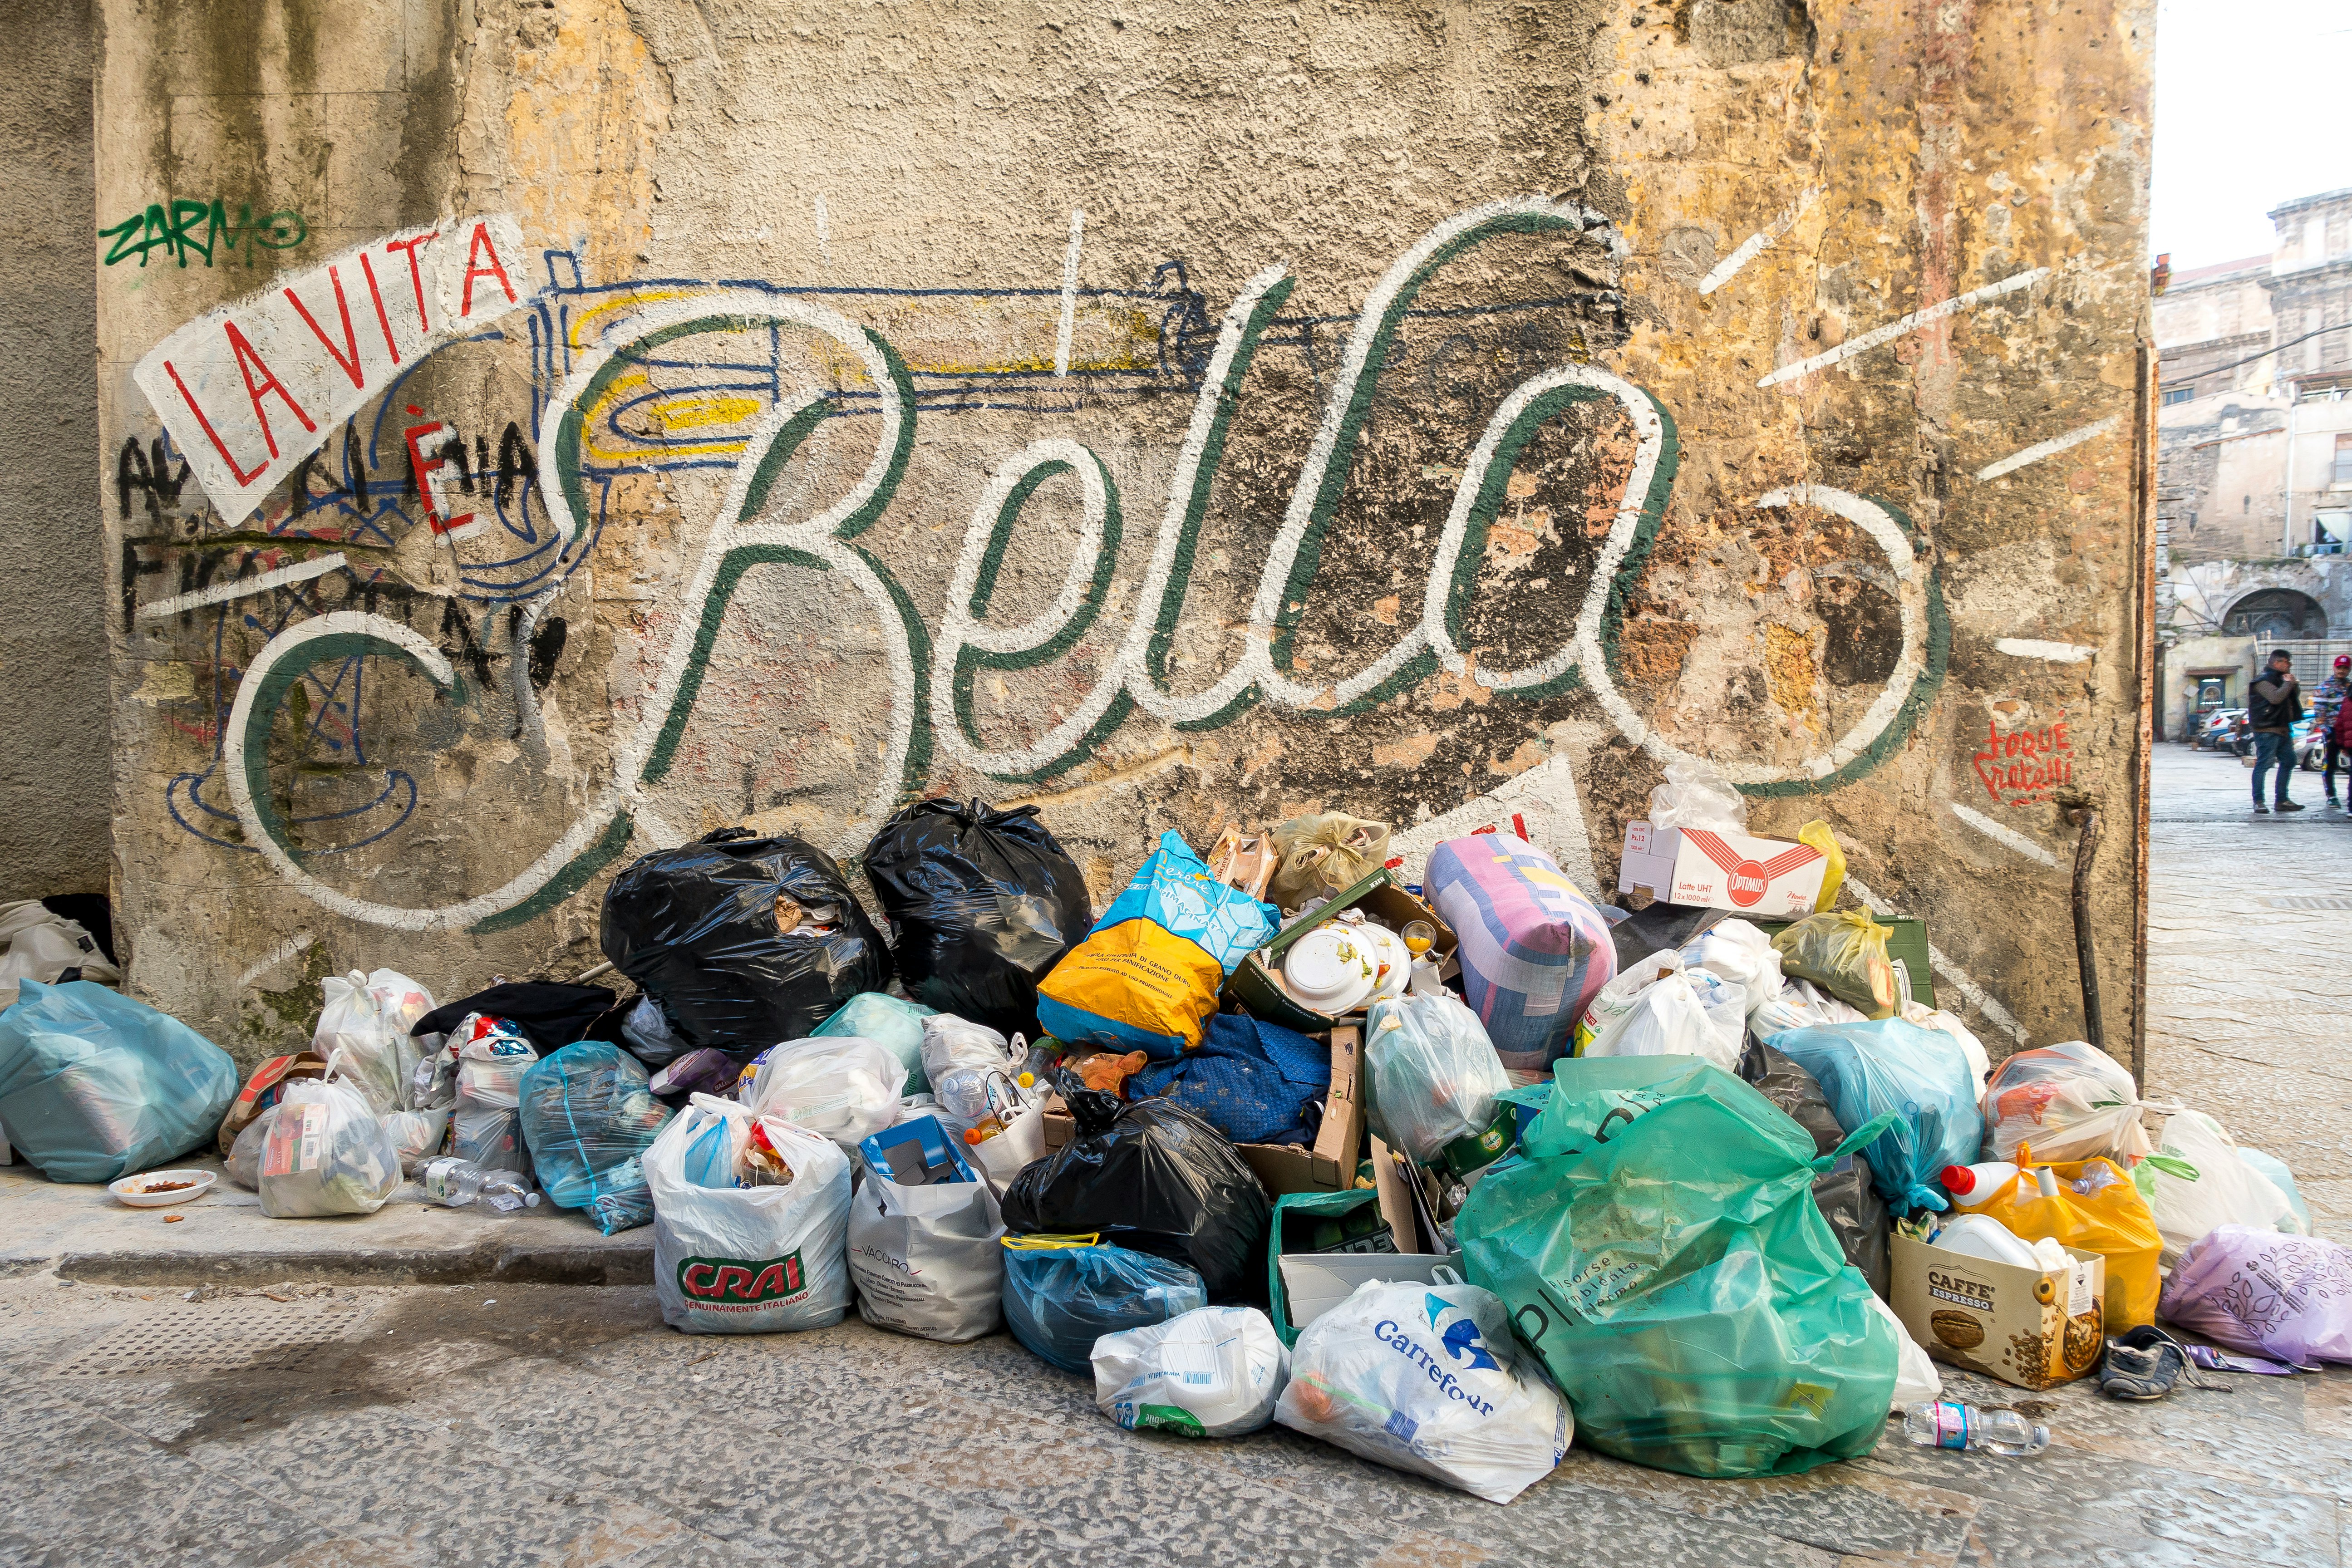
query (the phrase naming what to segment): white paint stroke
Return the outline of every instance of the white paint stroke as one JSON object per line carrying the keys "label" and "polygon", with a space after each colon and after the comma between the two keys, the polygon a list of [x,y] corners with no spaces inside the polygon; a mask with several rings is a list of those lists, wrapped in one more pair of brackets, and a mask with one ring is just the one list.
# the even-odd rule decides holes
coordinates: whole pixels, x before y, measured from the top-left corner
{"label": "white paint stroke", "polygon": [[2026,288],[2050,275],[2050,268],[2037,267],[1906,315],[1846,342],[1821,354],[1780,368],[1758,380],[1759,389],[1795,380],[1906,335],[1918,328],[1954,314],[1971,306]]}
{"label": "white paint stroke", "polygon": [[240,988],[249,986],[257,979],[277,965],[300,953],[313,944],[315,938],[309,931],[299,931],[250,967],[240,976],[237,984]]}
{"label": "white paint stroke", "polygon": [[1804,191],[1790,206],[1768,227],[1751,236],[1707,273],[1697,285],[1699,294],[1709,294],[1727,281],[1758,256],[1788,233],[1801,216],[1822,194],[1818,186]]}
{"label": "white paint stroke", "polygon": [[1978,470],[1976,477],[1979,480],[1989,480],[1999,478],[2116,429],[2122,423],[2122,416],[2116,415],[2077,428],[2020,450]]}
{"label": "white paint stroke", "polygon": [[[2012,1015],[1931,942],[1928,947],[1931,968],[1980,1014],[1983,1017],[2010,1035],[2021,1047],[2027,1044],[2026,1035]],[[1884,917],[1896,912],[1850,874],[1844,879],[1844,885],[1874,913]]]}
{"label": "white paint stroke", "polygon": [[1070,217],[1069,237],[1065,258],[1059,318],[1057,326],[1055,372],[1055,377],[1066,377],[1068,372],[1072,345],[1078,271],[1083,241],[1084,219],[1083,210],[1073,208]]}
{"label": "white paint stroke", "polygon": [[820,193],[813,198],[813,211],[814,232],[819,249],[821,264],[829,269],[832,264],[828,207],[824,196]]}
{"label": "white paint stroke", "polygon": [[2005,637],[1996,639],[1994,646],[1997,651],[2017,657],[2034,658],[2062,664],[2084,663],[2094,658],[2098,650],[2095,647],[2063,642],[2035,639]]}
{"label": "white paint stroke", "polygon": [[2017,831],[1964,805],[1952,803],[1949,809],[1962,822],[2008,847],[2050,868],[2057,868],[2060,863],[2053,854]]}
{"label": "white paint stroke", "polygon": [[154,619],[264,593],[283,585],[322,576],[344,566],[346,556],[338,552],[291,565],[142,605],[139,612],[139,619]]}

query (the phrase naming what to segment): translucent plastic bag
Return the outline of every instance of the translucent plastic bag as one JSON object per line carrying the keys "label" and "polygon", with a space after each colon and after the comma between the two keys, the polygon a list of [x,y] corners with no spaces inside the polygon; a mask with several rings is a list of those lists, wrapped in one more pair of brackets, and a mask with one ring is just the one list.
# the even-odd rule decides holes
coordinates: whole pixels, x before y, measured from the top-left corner
{"label": "translucent plastic bag", "polygon": [[1982,1143],[1983,1120],[1972,1093],[1973,1080],[1965,1054],[1952,1037],[1895,1019],[1790,1030],[1773,1036],[1768,1043],[1813,1076],[1841,1125],[1850,1131],[1886,1114],[1895,1118],[1892,1125],[1862,1151],[1888,1205],[1899,1213],[1945,1208],[1950,1201],[1938,1178],[1945,1166],[1975,1162]]}
{"label": "translucent plastic bag", "polygon": [[[1986,1089],[1991,1068],[1988,1053],[1974,1035],[1955,1015],[1914,1002],[1904,1005],[1900,1014],[1905,1021],[1948,1035],[1958,1043],[1969,1062],[1980,1108],[1984,1104]],[[1986,1113],[1990,1131],[1990,1113],[1988,1110]]]}
{"label": "translucent plastic bag", "polygon": [[257,1190],[261,1155],[268,1135],[269,1126],[278,1108],[273,1102],[239,1131],[224,1161],[225,1173],[233,1183],[248,1191]]}
{"label": "translucent plastic bag", "polygon": [[906,1071],[901,1095],[927,1092],[930,1084],[923,1064],[924,1020],[936,1015],[932,1008],[879,992],[867,992],[853,997],[812,1033],[811,1038],[861,1037],[878,1041],[900,1061]]}
{"label": "translucent plastic bag", "polygon": [[2016,1052],[2003,1061],[1985,1084],[1982,1100],[1987,1148],[1998,1161],[2013,1161],[2019,1145],[2028,1144],[2045,1161],[2074,1161],[2104,1155],[2129,1169],[2154,1149],[2141,1124],[2142,1103],[2129,1071],[2105,1052],[2083,1040]]}
{"label": "translucent plastic bag", "polygon": [[1744,834],[1748,807],[1746,798],[1712,767],[1694,760],[1681,759],[1669,763],[1664,771],[1665,782],[1651,791],[1649,822],[1657,830],[1696,828]]}
{"label": "translucent plastic bag", "polygon": [[1202,1307],[1158,1324],[1101,1336],[1091,1352],[1097,1410],[1125,1430],[1163,1430],[1183,1436],[1212,1438],[1244,1435],[1267,1426],[1286,1378],[1290,1356],[1265,1313],[1246,1307]]}
{"label": "translucent plastic bag", "polygon": [[2164,1265],[2170,1268],[2185,1248],[2223,1225],[2273,1231],[2294,1212],[2283,1191],[2242,1159],[2234,1141],[2217,1121],[2198,1111],[2183,1110],[2168,1120],[2157,1152],[2133,1169],[2134,1183],[2147,1200],[2162,1238]]}
{"label": "translucent plastic bag", "polygon": [[1387,861],[1391,830],[1388,825],[1334,812],[1292,819],[1276,826],[1272,836],[1279,863],[1267,887],[1267,897],[1283,910],[1296,910],[1311,899],[1334,895],[1359,881]]}
{"label": "translucent plastic bag", "polygon": [[1787,1030],[1867,1020],[1863,1014],[1804,979],[1785,979],[1781,994],[1752,1011],[1748,1024],[1750,1037],[1758,1040],[1768,1040]]}
{"label": "translucent plastic bag", "polygon": [[[1454,1224],[1472,1280],[1502,1297],[1518,1337],[1537,1349],[1571,1406],[1587,1445],[1633,1462],[1711,1478],[1790,1474],[1870,1452],[1883,1430],[1898,1365],[1897,1339],[1870,1306],[1871,1289],[1846,1260],[1810,1194],[1816,1177],[1893,1124],[1887,1117],[1864,1123],[1829,1154],[1752,1087],[1703,1061],[1672,1057],[1567,1060],[1559,1064],[1548,1100],[1512,1155],[1488,1168]],[[1294,1390],[1308,1370],[1303,1352],[1294,1363]]]}
{"label": "translucent plastic bag", "polygon": [[16,1150],[53,1181],[102,1183],[160,1165],[209,1142],[240,1086],[236,1066],[229,1055],[179,1021],[92,981],[74,981],[52,986],[27,978],[20,982],[20,1001],[0,1013],[0,1122]]}
{"label": "translucent plastic bag", "polygon": [[853,1150],[859,1142],[892,1125],[899,1113],[903,1068],[896,1056],[879,1042],[857,1037],[809,1038],[775,1046],[755,1058],[737,1084],[736,1096],[756,1114],[779,1117]]}
{"label": "translucent plastic bag", "polygon": [[1385,1142],[1425,1164],[1436,1161],[1448,1144],[1483,1133],[1496,1119],[1510,1080],[1476,1016],[1450,995],[1409,996],[1374,1003],[1368,1015],[1363,1056],[1370,1083],[1370,1121]]}
{"label": "translucent plastic bag", "polygon": [[1011,1071],[1012,1057],[1009,1037],[992,1028],[946,1013],[925,1016],[920,1024],[919,1067],[926,1079],[926,1088],[935,1089],[939,1081],[958,1068]]}
{"label": "translucent plastic bag", "polygon": [[[740,1333],[793,1331],[831,1326],[845,1314],[853,1291],[845,1252],[852,1186],[848,1160],[834,1142],[774,1118],[757,1119],[740,1104],[698,1094],[664,1129],[642,1160],[655,1205],[655,1283],[665,1322],[686,1332]],[[755,1122],[794,1175],[788,1183],[743,1187],[691,1179],[688,1155],[717,1126],[723,1143],[740,1150]]]}
{"label": "translucent plastic bag", "polygon": [[690,1042],[674,1029],[655,997],[642,994],[625,1016],[620,1026],[623,1040],[642,1063],[650,1068],[665,1067],[690,1048]]}
{"label": "translucent plastic bag", "polygon": [[1705,970],[1742,989],[1748,1016],[1780,995],[1785,986],[1781,957],[1768,935],[1748,921],[1734,917],[1721,921],[1685,945],[1677,954],[1685,970]]}
{"label": "translucent plastic bag", "polygon": [[1054,1236],[1007,1236],[1002,1242],[1005,1252],[1003,1310],[1006,1326],[1020,1343],[1050,1364],[1074,1373],[1089,1373],[1093,1349],[1102,1336],[1150,1326],[1206,1305],[1206,1292],[1199,1275],[1185,1264],[1121,1247]]}
{"label": "translucent plastic bag", "polygon": [[616,1046],[602,1041],[583,1041],[561,1048],[530,1067],[521,1078],[520,1118],[534,1173],[548,1199],[558,1207],[584,1209],[604,1235],[651,1223],[654,1209],[639,1160],[673,1113],[653,1097],[644,1065]]}
{"label": "translucent plastic bag", "polygon": [[1580,1055],[1588,1051],[1595,1039],[1620,1022],[1633,1010],[1636,998],[1652,984],[1680,973],[1683,964],[1679,952],[1665,949],[1622,968],[1594,994],[1578,1022],[1573,1037],[1573,1052]]}
{"label": "translucent plastic bag", "polygon": [[1575,1427],[1569,1405],[1514,1339],[1503,1300],[1473,1285],[1370,1282],[1302,1329],[1292,1354],[1291,1374],[1274,1412],[1280,1424],[1391,1468],[1428,1477],[1495,1503],[1506,1503],[1554,1468],[1566,1453]]}
{"label": "translucent plastic bag", "polygon": [[2251,1167],[2278,1187],[2289,1204],[2289,1216],[2282,1216],[2277,1227],[2284,1233],[2312,1235],[2310,1213],[2288,1166],[2282,1161],[2260,1150],[2240,1145],[2239,1155]]}
{"label": "translucent plastic bag", "polygon": [[449,1036],[447,1047],[456,1065],[452,1152],[486,1168],[531,1173],[519,1113],[522,1079],[540,1055],[521,1031],[505,1020],[479,1014],[467,1016]]}
{"label": "translucent plastic bag", "polygon": [[397,1111],[383,1118],[385,1130],[394,1144],[404,1173],[413,1174],[418,1163],[440,1152],[452,1119],[452,1110],[446,1107],[435,1110]]}
{"label": "translucent plastic bag", "polygon": [[2105,1258],[2105,1331],[2114,1335],[2155,1321],[2160,1288],[2158,1267],[2162,1243],[2155,1215],[2124,1167],[2103,1156],[2071,1162],[2043,1162],[2039,1146],[2021,1145],[2012,1157],[2021,1166],[2048,1166],[2057,1188],[2055,1196],[2044,1196],[2033,1170],[2025,1169],[1982,1202],[1955,1208],[1963,1213],[1990,1216],[2027,1243],[2045,1238]]}
{"label": "translucent plastic bag", "polygon": [[370,973],[355,970],[343,976],[327,976],[322,984],[324,1005],[314,1032],[312,1052],[335,1065],[382,1116],[414,1108],[411,1085],[422,1051],[409,1031],[436,1006],[430,993],[410,978],[388,968]]}
{"label": "translucent plastic bag", "polygon": [[1699,1057],[1727,1069],[1736,1068],[1744,1042],[1747,1012],[1745,989],[1706,970],[1692,972],[1678,969],[1636,992],[1625,1010],[1607,1024],[1579,1054],[1589,1057],[1685,1055]]}
{"label": "translucent plastic bag", "polygon": [[403,1177],[398,1151],[366,1096],[355,1086],[339,1079],[293,1081],[276,1108],[262,1148],[257,1184],[261,1210],[271,1217],[310,1217],[376,1212],[399,1186]]}
{"label": "translucent plastic bag", "polygon": [[1874,1020],[1893,1017],[1900,997],[1886,944],[1894,930],[1876,923],[1865,910],[1850,910],[1813,914],[1790,925],[1773,939],[1773,946],[1781,953],[1783,974],[1811,980]]}

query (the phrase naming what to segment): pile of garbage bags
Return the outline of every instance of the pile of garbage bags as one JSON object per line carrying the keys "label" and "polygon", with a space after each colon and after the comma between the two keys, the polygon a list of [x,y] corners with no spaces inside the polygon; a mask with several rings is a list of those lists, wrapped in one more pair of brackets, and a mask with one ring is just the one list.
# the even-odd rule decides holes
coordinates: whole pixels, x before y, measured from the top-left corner
{"label": "pile of garbage bags", "polygon": [[[1099,1414],[1126,1430],[1217,1441],[1276,1425],[1501,1504],[1551,1473],[1573,1441],[1630,1461],[1709,1479],[1793,1474],[1872,1452],[1891,1408],[1936,1396],[1947,1345],[1891,1308],[1910,1244],[2053,1271],[2104,1265],[2097,1334],[2167,1319],[2240,1352],[2297,1366],[2352,1358],[2352,1258],[2315,1237],[2288,1170],[2194,1110],[2147,1104],[2123,1066],[2079,1040],[2018,1051],[1996,1066],[1962,1020],[1917,998],[1888,922],[1835,900],[1843,857],[1824,823],[1800,835],[1828,865],[1817,910],[1780,922],[1657,902],[1633,912],[1595,902],[1543,848],[1499,830],[1435,845],[1420,888],[1394,874],[1388,826],[1333,811],[1220,834],[1207,857],[1169,831],[1104,909],[1034,808],[931,799],[894,815],[847,866],[795,837],[726,829],[628,864],[605,891],[600,943],[627,987],[503,978],[446,1004],[392,968],[328,978],[312,1036],[239,1078],[227,1052],[105,984],[25,976],[0,1020],[0,1128],[55,1180],[105,1182],[213,1146],[273,1218],[367,1215],[404,1197],[542,1223],[648,1226],[663,1320],[690,1333],[800,1332],[842,1321],[954,1344],[1003,1331],[1047,1367],[1092,1380]],[[1745,830],[1738,793],[1681,763],[1652,799],[1654,826],[1696,834]],[[2309,1283],[2291,1312],[2256,1307],[2250,1281]]]}

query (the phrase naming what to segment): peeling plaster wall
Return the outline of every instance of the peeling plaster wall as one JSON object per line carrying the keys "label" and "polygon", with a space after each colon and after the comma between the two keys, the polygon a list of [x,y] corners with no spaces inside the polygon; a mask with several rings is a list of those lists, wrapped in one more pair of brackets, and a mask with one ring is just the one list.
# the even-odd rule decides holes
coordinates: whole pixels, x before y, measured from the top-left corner
{"label": "peeling plaster wall", "polygon": [[11,149],[6,246],[14,260],[0,304],[0,352],[13,370],[0,399],[0,521],[12,549],[14,568],[0,584],[0,901],[107,891],[109,878],[109,742],[104,547],[98,516],[100,454],[94,357],[96,303],[87,237],[92,220],[91,32],[88,5],[9,5],[3,9],[17,65],[0,100]]}
{"label": "peeling plaster wall", "polygon": [[572,974],[596,963],[597,893],[617,861],[725,824],[793,830],[852,857],[896,801],[936,791],[1033,800],[1105,896],[1170,826],[1203,844],[1220,825],[1337,807],[1418,828],[1404,847],[1515,816],[1597,891],[1613,890],[1621,837],[1675,755],[1713,757],[1749,790],[1759,832],[1830,818],[1870,900],[1930,921],[1940,989],[1996,1050],[2080,1034],[2060,796],[2096,804],[2109,826],[2093,893],[2115,1047],[2132,1026],[2142,562],[2136,471],[2152,8],[1701,0],[1673,6],[798,5],[661,0],[213,5],[104,4],[99,205],[251,203],[252,231],[231,264],[191,253],[215,218],[166,205],[100,276],[105,442],[147,465],[115,500],[118,828],[133,985],[251,1058],[305,1024],[324,973],[390,963],[449,994],[498,973]]}

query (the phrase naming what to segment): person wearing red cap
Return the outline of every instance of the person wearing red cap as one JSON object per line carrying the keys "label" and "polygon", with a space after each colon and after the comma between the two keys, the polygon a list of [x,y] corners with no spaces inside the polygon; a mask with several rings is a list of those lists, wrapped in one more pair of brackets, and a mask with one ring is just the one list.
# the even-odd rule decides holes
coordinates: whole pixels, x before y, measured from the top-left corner
{"label": "person wearing red cap", "polygon": [[2347,797],[2352,797],[2352,703],[2346,700],[2352,692],[2352,656],[2339,655],[2335,658],[2332,674],[2322,684],[2315,695],[2318,727],[2326,738],[2323,779],[2327,810],[2340,809],[2336,788],[2336,774],[2340,759],[2344,763],[2347,778]]}

